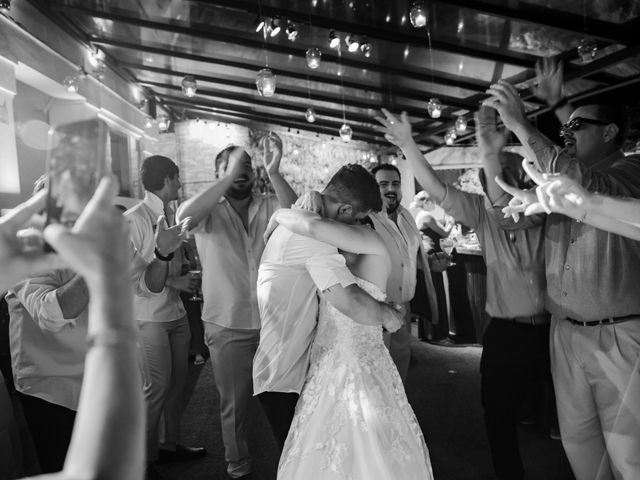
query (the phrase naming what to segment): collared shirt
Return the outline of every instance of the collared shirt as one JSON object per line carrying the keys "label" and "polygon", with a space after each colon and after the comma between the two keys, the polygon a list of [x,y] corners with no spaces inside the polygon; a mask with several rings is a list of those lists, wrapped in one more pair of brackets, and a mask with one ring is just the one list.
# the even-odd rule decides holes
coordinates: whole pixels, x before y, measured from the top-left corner
{"label": "collared shirt", "polygon": [[344,257],[338,253],[336,248],[324,243],[298,235],[279,226],[273,233],[264,251],[259,269],[257,288],[257,296],[261,320],[260,342],[253,363],[254,395],[267,391],[274,392],[301,392],[306,378],[311,347],[316,331],[318,307],[317,292],[338,284],[344,287],[357,281],[346,265]]}
{"label": "collared shirt", "polygon": [[72,410],[77,410],[82,381],[86,351],[88,326],[88,312],[86,308],[77,318],[64,319],[55,291],[73,279],[77,275],[69,270],[56,270],[48,274],[34,277],[21,283],[9,291],[6,296],[10,316],[9,333],[13,375],[15,386],[17,391]]}
{"label": "collared shirt", "polygon": [[487,269],[486,287],[487,291],[486,310],[491,317],[510,318],[535,315],[544,312],[545,299],[544,221],[527,218],[522,220],[518,229],[502,229],[499,218],[503,216],[499,210],[505,201],[496,201],[493,205],[483,196],[462,192],[447,184],[446,194],[439,205],[457,221],[476,231],[482,250]]}
{"label": "collared shirt", "polygon": [[244,227],[242,220],[226,198],[222,198],[214,207],[210,215],[194,230],[196,242],[202,265],[203,321],[213,323],[226,328],[245,329],[260,329],[260,321],[256,290],[259,263],[265,246],[263,236],[271,215],[279,206],[277,197],[254,194],[249,206],[248,231]]}
{"label": "collared shirt", "polygon": [[168,286],[164,287],[162,291],[155,293],[150,291],[147,286],[145,276],[148,265],[154,260],[155,240],[155,231],[158,217],[164,214],[164,206],[162,200],[152,192],[146,192],[143,201],[128,210],[124,214],[130,225],[130,237],[133,250],[132,267],[132,278],[134,285],[134,320],[141,322],[167,322],[177,320],[184,317],[186,313],[178,290]]}
{"label": "collared shirt", "polygon": [[[554,315],[560,318],[568,317],[583,321],[590,321],[619,316],[640,315],[640,297],[636,288],[640,281],[640,242],[605,231],[558,214],[552,214],[547,217],[546,235],[547,309]],[[626,156],[619,150],[591,167],[586,167],[557,147],[538,148],[533,144],[539,166],[545,171],[565,173],[581,182],[589,191],[620,197],[640,198],[640,156]]]}
{"label": "collared shirt", "polygon": [[408,210],[399,205],[398,210],[397,223],[391,220],[384,211],[370,215],[376,231],[382,238],[389,251],[392,265],[391,272],[387,282],[387,297],[390,301],[401,304],[409,302],[415,294],[417,269],[417,256],[421,241],[421,235],[416,226],[415,221]]}

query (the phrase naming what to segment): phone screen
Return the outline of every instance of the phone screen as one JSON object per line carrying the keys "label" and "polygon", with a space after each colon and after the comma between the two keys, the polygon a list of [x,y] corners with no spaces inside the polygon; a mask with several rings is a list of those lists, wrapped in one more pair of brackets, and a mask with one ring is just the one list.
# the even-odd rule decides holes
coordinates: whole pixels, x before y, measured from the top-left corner
{"label": "phone screen", "polygon": [[49,130],[49,146],[47,162],[48,189],[47,210],[47,224],[61,223],[71,227],[92,196],[102,176],[111,170],[111,163],[109,143],[109,129],[105,122],[99,119],[94,119],[58,126]]}

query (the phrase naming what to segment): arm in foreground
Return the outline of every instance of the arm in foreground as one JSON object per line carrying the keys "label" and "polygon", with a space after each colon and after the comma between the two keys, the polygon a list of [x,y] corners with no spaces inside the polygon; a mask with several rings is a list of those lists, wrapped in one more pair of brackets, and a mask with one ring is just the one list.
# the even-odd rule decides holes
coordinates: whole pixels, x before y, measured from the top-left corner
{"label": "arm in foreground", "polygon": [[94,339],[93,345],[87,353],[83,386],[71,442],[63,471],[55,475],[36,477],[40,479],[142,479],[144,475],[144,408],[138,363],[137,334],[132,317],[132,294],[129,279],[128,235],[122,215],[112,206],[116,183],[111,179],[103,179],[94,196],[71,231],[59,225],[50,225],[44,232],[45,238],[74,269],[84,277],[90,292],[89,315],[89,336]]}

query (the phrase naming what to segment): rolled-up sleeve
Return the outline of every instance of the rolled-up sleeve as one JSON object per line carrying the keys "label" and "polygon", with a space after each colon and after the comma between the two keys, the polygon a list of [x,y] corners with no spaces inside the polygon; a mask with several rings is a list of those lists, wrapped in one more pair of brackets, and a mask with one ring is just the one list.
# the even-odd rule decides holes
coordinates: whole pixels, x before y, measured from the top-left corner
{"label": "rolled-up sleeve", "polygon": [[306,268],[318,289],[323,291],[338,284],[343,287],[356,283],[356,278],[348,268],[344,257],[337,253],[316,255],[308,259],[305,263]]}
{"label": "rolled-up sleeve", "polygon": [[56,273],[49,275],[35,277],[22,283],[15,288],[14,291],[16,297],[27,311],[43,330],[57,332],[67,325],[75,326],[75,319],[65,319],[59,304],[56,291],[61,286],[66,283]]}
{"label": "rolled-up sleeve", "polygon": [[440,205],[445,211],[457,221],[469,228],[477,229],[480,224],[485,213],[484,201],[482,196],[461,191],[447,184],[445,195]]}
{"label": "rolled-up sleeve", "polygon": [[146,270],[152,260],[147,259],[143,256],[145,237],[144,226],[140,223],[145,220],[135,214],[126,217],[129,224],[129,234],[131,242],[131,278],[135,294],[142,297],[147,297],[159,295],[163,293],[164,289],[158,293],[150,291],[146,283]]}

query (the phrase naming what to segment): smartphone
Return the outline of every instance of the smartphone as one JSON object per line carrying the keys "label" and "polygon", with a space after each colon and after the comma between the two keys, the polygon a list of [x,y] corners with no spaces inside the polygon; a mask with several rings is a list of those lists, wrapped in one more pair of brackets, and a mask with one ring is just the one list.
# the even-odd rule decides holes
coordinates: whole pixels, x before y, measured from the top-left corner
{"label": "smartphone", "polygon": [[59,223],[72,226],[92,196],[101,178],[111,170],[111,163],[109,129],[105,122],[99,118],[57,126],[50,129],[48,138],[47,177],[48,194],[46,212],[46,224]]}

